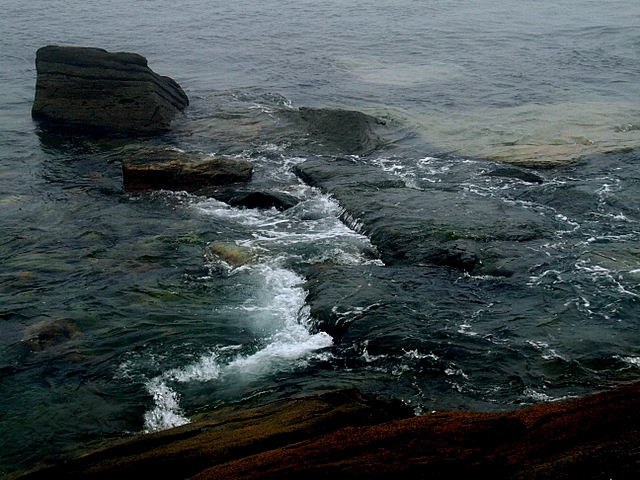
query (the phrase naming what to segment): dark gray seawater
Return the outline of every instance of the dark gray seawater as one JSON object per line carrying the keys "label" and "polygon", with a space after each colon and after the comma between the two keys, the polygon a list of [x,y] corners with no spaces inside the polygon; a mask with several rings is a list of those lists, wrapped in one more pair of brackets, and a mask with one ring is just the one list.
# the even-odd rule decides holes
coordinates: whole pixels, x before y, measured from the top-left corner
{"label": "dark gray seawater", "polygon": [[[264,400],[349,386],[404,400],[419,412],[447,409],[508,409],[587,393],[640,377],[639,307],[640,301],[640,6],[636,0],[412,1],[274,1],[18,1],[4,0],[0,26],[0,475],[26,469],[124,434],[170,427],[201,411],[244,399]],[[495,198],[552,224],[555,234],[532,253],[538,260],[525,274],[509,277],[471,276],[441,267],[398,269],[382,267],[369,240],[341,222],[338,203],[298,180],[291,170],[308,156],[333,154],[289,124],[287,114],[301,106],[328,106],[360,110],[386,119],[399,132],[394,145],[358,160],[381,168],[416,189],[442,188],[470,198]],[[155,71],[174,77],[185,89],[193,102],[172,133],[161,138],[131,142],[63,137],[42,132],[29,118],[35,85],[35,49],[47,44],[85,45],[144,54]],[[298,206],[286,212],[238,210],[216,201],[179,193],[123,194],[119,163],[128,150],[166,144],[189,152],[234,154],[255,163],[254,186],[281,189],[302,199]],[[546,163],[541,184],[483,175],[500,165],[496,161]],[[67,329],[58,342],[36,348],[27,341],[39,325],[53,322]],[[310,311],[324,312],[348,328],[336,343]],[[232,266],[210,251],[232,250],[249,261]]]}

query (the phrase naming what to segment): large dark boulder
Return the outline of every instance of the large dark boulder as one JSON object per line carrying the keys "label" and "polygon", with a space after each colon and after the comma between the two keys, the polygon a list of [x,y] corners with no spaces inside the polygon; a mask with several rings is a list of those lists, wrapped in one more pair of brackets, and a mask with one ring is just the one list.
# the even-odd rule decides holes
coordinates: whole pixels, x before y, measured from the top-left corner
{"label": "large dark boulder", "polygon": [[176,113],[182,111],[189,103],[187,96],[176,82],[168,77],[158,75],[149,68],[145,58],[135,53],[111,53],[99,48],[47,46],[39,49],[36,55],[37,80],[35,98],[32,110],[33,117],[48,126],[70,128],[85,132],[102,131],[132,134],[152,134],[168,130]]}
{"label": "large dark boulder", "polygon": [[193,192],[197,192],[208,187],[233,184],[250,180],[253,168],[250,162],[225,157],[193,156],[175,150],[155,150],[131,155],[122,162],[124,190],[129,192],[160,189]]}

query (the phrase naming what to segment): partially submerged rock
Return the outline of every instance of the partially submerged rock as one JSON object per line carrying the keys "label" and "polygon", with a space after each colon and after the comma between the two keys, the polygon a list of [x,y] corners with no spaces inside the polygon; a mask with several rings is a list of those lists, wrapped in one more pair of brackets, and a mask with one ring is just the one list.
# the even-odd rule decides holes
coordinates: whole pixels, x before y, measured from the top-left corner
{"label": "partially submerged rock", "polygon": [[466,478],[527,479],[560,478],[600,479],[604,478],[635,479],[640,472],[640,382],[580,399],[535,406],[523,410],[498,413],[442,412],[416,417],[403,404],[375,399],[352,390],[273,403],[259,407],[228,407],[207,415],[195,423],[124,442],[59,465],[24,475],[23,479],[58,478],[75,479],[140,478],[187,479],[300,479]]}
{"label": "partially submerged rock", "polygon": [[215,191],[208,193],[214,198],[236,207],[263,209],[267,209],[274,208],[281,211],[287,210],[300,202],[296,197],[277,191],[257,190],[253,191],[241,190],[225,190],[223,191]]}
{"label": "partially submerged rock", "polygon": [[316,108],[302,107],[299,111],[301,117],[306,123],[309,132],[320,141],[327,143],[345,154],[363,155],[370,153],[382,145],[383,141],[376,131],[384,123],[376,118],[357,111],[325,108]]}
{"label": "partially submerged rock", "polygon": [[248,248],[229,243],[219,242],[214,242],[209,245],[205,251],[205,258],[210,261],[216,259],[222,260],[232,266],[238,266],[246,264],[252,261],[253,257],[252,252]]}
{"label": "partially submerged rock", "polygon": [[553,228],[533,212],[504,203],[498,199],[476,196],[463,192],[437,189],[419,190],[406,187],[401,179],[392,177],[375,167],[346,159],[319,159],[310,159],[296,167],[296,172],[304,181],[329,193],[344,207],[343,220],[355,227],[360,227],[378,249],[384,262],[389,265],[409,264],[445,265],[476,274],[508,275],[528,267],[531,243],[544,238]]}
{"label": "partially submerged rock", "polygon": [[126,192],[162,189],[180,191],[195,192],[206,187],[233,184],[250,180],[253,168],[250,162],[224,157],[192,156],[176,150],[157,150],[132,155],[123,162],[123,184]]}
{"label": "partially submerged rock", "polygon": [[135,53],[111,53],[99,48],[47,46],[39,49],[36,55],[37,78],[35,99],[32,110],[33,117],[48,126],[63,127],[83,131],[102,131],[133,134],[152,134],[168,130],[174,116],[188,105],[188,98],[178,84],[169,77],[158,75],[149,68],[145,58]]}
{"label": "partially submerged rock", "polygon": [[511,167],[502,167],[491,170],[483,175],[488,176],[507,178],[515,179],[530,183],[535,183],[542,184],[544,180],[538,175],[529,171],[517,168]]}

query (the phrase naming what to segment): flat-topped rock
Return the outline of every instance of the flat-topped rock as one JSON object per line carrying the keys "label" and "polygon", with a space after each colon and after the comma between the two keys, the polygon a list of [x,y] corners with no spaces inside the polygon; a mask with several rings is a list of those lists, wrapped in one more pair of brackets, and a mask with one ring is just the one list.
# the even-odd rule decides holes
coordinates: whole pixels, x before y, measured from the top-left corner
{"label": "flat-topped rock", "polygon": [[144,135],[157,133],[169,130],[171,122],[177,113],[183,110],[189,103],[187,96],[178,84],[169,77],[158,75],[148,67],[146,57],[133,53],[112,53],[99,48],[79,47],[47,46],[39,49],[36,54],[37,77],[35,98],[32,110],[33,117],[47,126],[60,127],[89,132],[97,131]]}
{"label": "flat-topped rock", "polygon": [[175,150],[153,150],[132,155],[123,161],[123,184],[126,192],[164,189],[168,190],[194,192],[207,187],[234,184],[250,180],[253,168],[250,162],[226,157],[194,156]]}

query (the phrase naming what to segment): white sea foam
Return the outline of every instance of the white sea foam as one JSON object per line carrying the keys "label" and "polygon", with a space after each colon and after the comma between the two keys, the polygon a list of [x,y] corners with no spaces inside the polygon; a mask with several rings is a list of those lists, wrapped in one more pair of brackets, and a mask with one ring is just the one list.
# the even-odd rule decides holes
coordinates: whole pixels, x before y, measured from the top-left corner
{"label": "white sea foam", "polygon": [[293,369],[302,366],[311,354],[332,344],[332,338],[324,332],[313,334],[309,331],[309,311],[304,302],[306,293],[301,286],[303,279],[290,270],[268,264],[260,264],[244,268],[254,277],[262,277],[263,285],[253,304],[245,306],[251,317],[257,332],[264,330],[274,332],[262,342],[264,346],[253,353],[235,356],[230,360],[222,360],[219,349],[201,356],[196,362],[169,370],[147,382],[147,389],[153,398],[154,406],[144,415],[145,431],[155,431],[182,425],[188,421],[180,407],[179,396],[176,390],[178,384],[192,382],[208,382],[231,377],[236,381],[242,381],[271,373]]}
{"label": "white sea foam", "polygon": [[614,271],[600,265],[590,263],[586,261],[580,260],[575,265],[576,270],[584,272],[591,276],[592,280],[595,282],[605,282],[612,286],[620,293],[636,298],[640,298],[640,294],[630,290],[620,282],[619,272]]}
{"label": "white sea foam", "polygon": [[541,353],[541,357],[545,360],[552,360],[557,359],[566,360],[566,358],[558,353],[555,349],[551,348],[547,342],[529,340],[525,342],[533,347]]}
{"label": "white sea foam", "polygon": [[[342,209],[336,201],[314,188],[300,187],[294,193],[302,200],[298,205],[286,211],[248,209],[232,207],[216,200],[185,195],[175,196],[181,203],[199,214],[224,222],[250,228],[250,236],[232,243],[251,252],[252,259],[243,265],[229,266],[223,271],[251,284],[252,295],[242,303],[224,308],[244,310],[246,322],[258,346],[241,345],[212,348],[191,363],[168,370],[146,381],[146,387],[153,398],[153,405],[145,415],[145,431],[155,431],[183,424],[188,421],[180,405],[181,385],[198,382],[227,382],[242,383],[262,376],[303,367],[308,361],[321,355],[321,351],[332,344],[332,338],[326,333],[311,333],[309,308],[305,303],[306,293],[302,287],[304,279],[283,266],[293,261],[313,263],[325,261],[334,264],[352,264],[381,263],[365,256],[362,251],[375,251],[367,237],[351,229],[339,219]],[[291,166],[304,160],[300,158],[284,159],[276,174],[284,179],[290,174]],[[266,151],[279,152],[278,146],[264,145]],[[363,356],[368,362],[373,360],[365,348]],[[223,260],[207,259],[216,264],[224,265]],[[266,156],[262,161],[271,162]]]}
{"label": "white sea foam", "polygon": [[620,356],[615,357],[621,360],[630,366],[640,368],[640,357],[634,356],[628,356],[624,357]]}
{"label": "white sea foam", "polygon": [[145,433],[171,428],[189,423],[189,421],[184,415],[179,405],[179,397],[177,393],[167,386],[159,377],[148,382],[146,386],[148,392],[152,395],[154,403],[154,407],[144,414],[144,429]]}
{"label": "white sea foam", "polygon": [[562,396],[554,397],[543,392],[537,391],[532,388],[528,387],[523,391],[524,396],[536,402],[543,402],[547,403],[548,402],[559,401],[569,399],[574,397],[568,395],[566,396]]}

